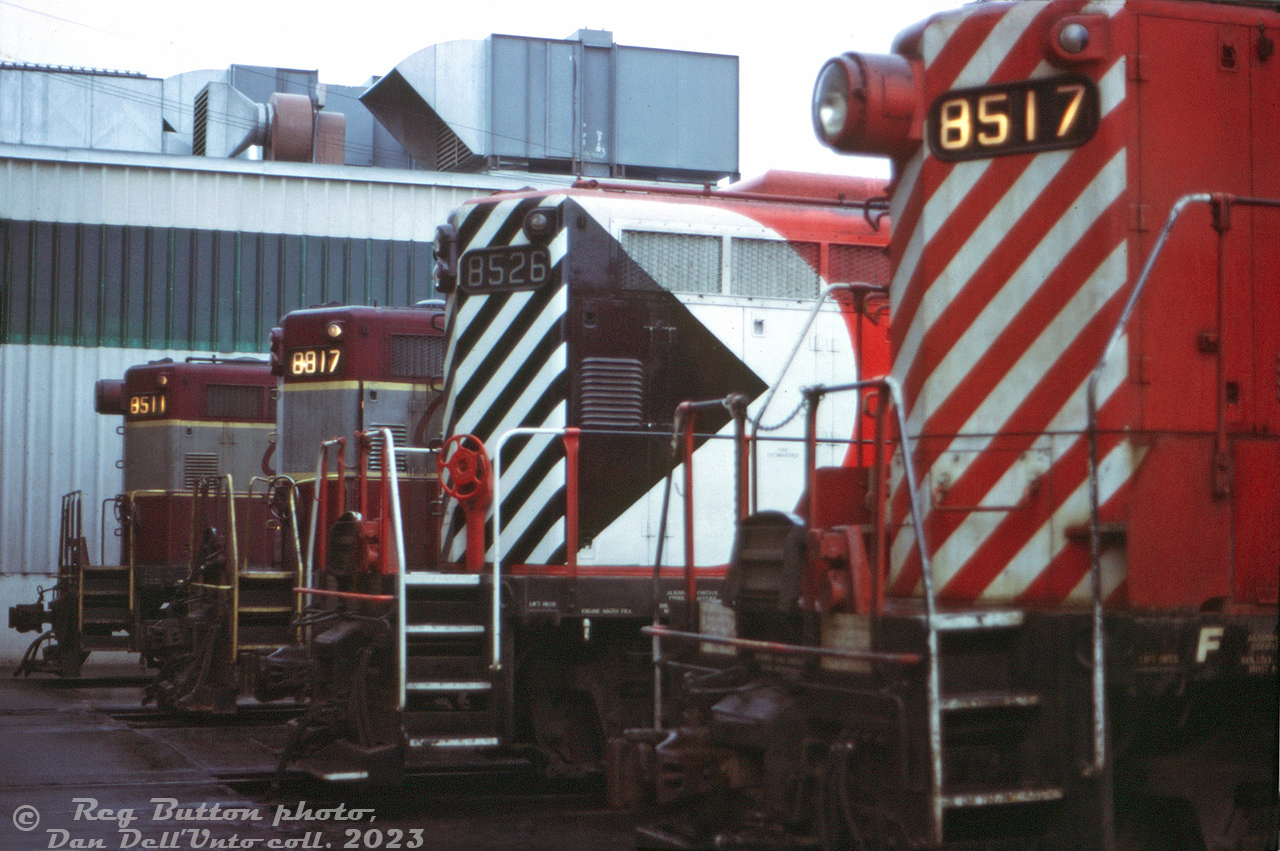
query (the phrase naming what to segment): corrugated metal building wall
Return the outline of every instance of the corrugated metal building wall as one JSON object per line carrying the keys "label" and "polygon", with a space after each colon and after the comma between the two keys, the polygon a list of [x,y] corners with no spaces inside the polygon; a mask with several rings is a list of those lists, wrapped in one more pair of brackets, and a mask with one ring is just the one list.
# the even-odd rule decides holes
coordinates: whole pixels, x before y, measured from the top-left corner
{"label": "corrugated metal building wall", "polygon": [[[333,301],[404,306],[432,296],[430,244],[435,228],[453,207],[472,197],[537,182],[526,175],[518,178],[64,150],[0,145],[0,464],[0,573],[10,576],[54,572],[60,495],[82,489],[86,508],[94,506],[91,530],[86,528],[93,556],[98,559],[98,508],[120,488],[118,419],[93,413],[93,385],[98,378],[121,378],[126,367],[160,357],[221,352],[264,353],[269,329],[289,310]],[[19,586],[27,593],[31,582],[9,582],[0,597],[12,605]],[[107,559],[118,555],[109,540]]]}

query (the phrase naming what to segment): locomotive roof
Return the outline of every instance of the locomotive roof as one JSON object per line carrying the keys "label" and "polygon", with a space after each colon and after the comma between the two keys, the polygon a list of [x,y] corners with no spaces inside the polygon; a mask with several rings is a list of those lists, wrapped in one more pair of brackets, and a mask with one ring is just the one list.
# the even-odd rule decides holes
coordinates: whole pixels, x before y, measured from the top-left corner
{"label": "locomotive roof", "polygon": [[267,361],[256,358],[220,358],[215,356],[210,358],[190,357],[181,362],[166,358],[128,367],[124,377],[126,382],[143,381],[152,375],[167,374],[177,379],[219,383],[271,386],[275,383],[269,372]]}
{"label": "locomotive roof", "polygon": [[887,201],[888,180],[862,176],[832,175],[782,170],[771,170],[762,175],[733,183],[724,187],[679,185],[615,180],[581,179],[567,189],[529,189],[513,192],[502,192],[473,200],[468,203],[482,203],[503,198],[533,198],[551,195],[596,196],[611,194],[636,199],[658,200],[697,203],[713,203],[733,202],[831,207],[862,211],[867,202]]}
{"label": "locomotive roof", "polygon": [[400,320],[429,322],[434,317],[443,314],[443,302],[425,302],[411,307],[390,307],[355,305],[334,303],[291,311],[282,318],[281,322],[311,321],[338,318],[389,320]]}

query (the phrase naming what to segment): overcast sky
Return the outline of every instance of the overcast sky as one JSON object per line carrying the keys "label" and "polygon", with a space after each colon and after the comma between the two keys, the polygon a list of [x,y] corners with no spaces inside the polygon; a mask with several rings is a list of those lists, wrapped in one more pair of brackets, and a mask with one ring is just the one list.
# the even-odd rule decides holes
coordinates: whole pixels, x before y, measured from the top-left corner
{"label": "overcast sky", "polygon": [[844,51],[887,52],[895,35],[920,18],[961,5],[961,0],[892,0],[872,3],[855,0],[775,0],[765,3],[714,3],[695,0],[641,0],[605,2],[581,0],[487,0],[348,2],[275,0],[204,2],[173,0],[0,0],[0,60],[136,71],[160,78],[195,69],[224,69],[234,63],[318,70],[322,82],[356,86],[391,70],[400,60],[428,45],[449,40],[483,38],[493,32],[560,40],[583,28],[611,30],[618,44],[732,54],[740,56],[740,169],[745,176],[773,168],[794,168],[833,173],[888,174],[880,163],[839,156],[821,147],[812,135],[808,102],[815,76],[826,58]]}

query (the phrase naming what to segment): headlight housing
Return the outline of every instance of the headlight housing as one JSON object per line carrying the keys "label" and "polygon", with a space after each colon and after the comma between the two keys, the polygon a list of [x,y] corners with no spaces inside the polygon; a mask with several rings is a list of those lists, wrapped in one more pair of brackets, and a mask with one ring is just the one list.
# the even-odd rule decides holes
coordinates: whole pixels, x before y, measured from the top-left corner
{"label": "headlight housing", "polygon": [[819,75],[813,93],[812,113],[815,132],[821,142],[837,149],[848,125],[849,109],[849,97],[853,87],[850,75],[850,68],[843,56],[827,61]]}
{"label": "headlight housing", "polygon": [[812,119],[816,135],[823,144],[843,152],[887,156],[898,158],[909,156],[922,141],[921,99],[915,70],[909,60],[899,55],[846,53],[829,60],[821,69],[815,85],[812,103]]}

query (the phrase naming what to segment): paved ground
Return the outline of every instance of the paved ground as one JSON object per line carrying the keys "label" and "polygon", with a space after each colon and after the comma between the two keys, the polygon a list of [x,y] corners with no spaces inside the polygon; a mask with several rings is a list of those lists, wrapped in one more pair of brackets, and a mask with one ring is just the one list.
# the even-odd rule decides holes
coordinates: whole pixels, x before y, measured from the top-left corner
{"label": "paved ground", "polygon": [[[241,782],[244,775],[270,768],[284,733],[279,727],[139,728],[112,717],[111,711],[139,707],[141,690],[137,685],[83,687],[45,678],[15,679],[0,667],[0,851],[92,848],[145,851],[227,848],[254,849],[393,849],[531,851],[620,851],[634,847],[631,818],[604,808],[599,788],[579,784],[568,797],[564,788],[533,777],[468,773],[414,780],[394,792],[334,787],[295,777],[274,793],[263,782]],[[137,677],[138,666],[91,661],[84,672],[87,678]]]}

